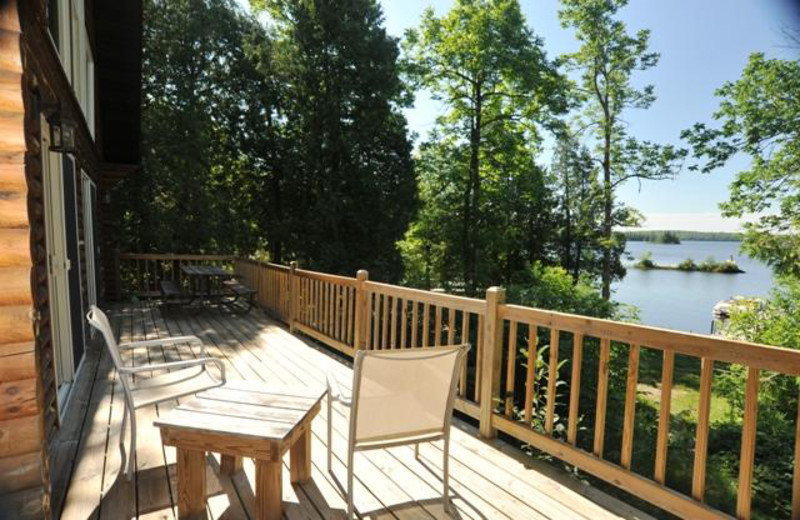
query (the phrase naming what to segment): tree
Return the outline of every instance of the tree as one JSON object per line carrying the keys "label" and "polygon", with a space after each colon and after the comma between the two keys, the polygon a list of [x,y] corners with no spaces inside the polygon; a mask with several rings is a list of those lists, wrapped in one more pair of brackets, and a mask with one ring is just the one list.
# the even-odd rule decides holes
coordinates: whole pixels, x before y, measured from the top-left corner
{"label": "tree", "polygon": [[779,273],[800,276],[800,139],[800,61],[769,59],[759,52],[751,55],[739,81],[727,83],[715,93],[720,99],[720,106],[713,116],[720,124],[718,128],[712,128],[703,123],[698,123],[681,134],[692,146],[694,156],[701,160],[689,168],[707,173],[724,166],[734,155],[745,154],[751,158],[750,168],[739,172],[730,187],[730,198],[720,206],[725,217],[742,217],[748,214],[761,214],[757,221],[745,224],[743,248],[747,254],[768,263]]}
{"label": "tree", "polygon": [[671,178],[678,170],[686,152],[669,145],[661,145],[631,136],[623,119],[624,112],[631,108],[647,109],[655,101],[654,88],[651,84],[639,90],[631,85],[631,78],[634,72],[650,69],[657,64],[659,54],[648,51],[649,31],[641,30],[634,36],[627,33],[625,25],[615,17],[619,10],[627,4],[627,0],[562,0],[559,16],[563,27],[572,27],[581,45],[579,51],[561,57],[568,69],[581,72],[576,89],[577,98],[583,107],[582,120],[582,132],[588,132],[595,142],[594,159],[600,165],[602,176],[603,228],[602,291],[604,298],[609,299],[611,284],[614,278],[615,251],[624,250],[624,235],[614,233],[615,226],[631,226],[633,222],[618,219],[632,216],[629,211],[619,211],[615,196],[616,189],[628,180],[657,180]]}
{"label": "tree", "polygon": [[559,202],[558,207],[560,226],[560,265],[572,275],[573,280],[576,284],[583,272],[592,278],[599,277],[602,267],[598,261],[602,236],[602,207],[601,190],[597,178],[597,169],[589,151],[567,135],[562,135],[557,143],[550,171]]}
{"label": "tree", "polygon": [[459,236],[461,277],[468,293],[475,293],[480,282],[483,237],[482,229],[487,217],[482,207],[483,193],[493,158],[488,143],[490,137],[493,141],[492,148],[504,148],[504,163],[512,160],[507,147],[516,147],[521,135],[526,143],[518,154],[530,153],[529,144],[539,140],[537,124],[546,123],[551,115],[564,110],[564,100],[559,88],[561,81],[552,63],[547,60],[540,41],[527,26],[516,0],[458,0],[444,17],[436,17],[432,9],[425,10],[419,29],[407,30],[405,42],[408,73],[417,86],[428,89],[447,106],[447,113],[438,119],[438,137],[450,143],[450,151],[439,150],[443,155],[462,149],[465,155],[456,162],[464,168],[451,169],[454,188],[460,196],[461,201],[447,210],[457,214],[461,224]]}
{"label": "tree", "polygon": [[176,252],[250,252],[264,244],[261,234],[253,231],[260,228],[258,178],[270,165],[260,157],[260,150],[269,146],[273,134],[263,128],[264,116],[275,109],[271,103],[275,87],[258,72],[245,51],[250,41],[269,41],[269,36],[257,21],[237,8],[232,1],[188,0],[147,0],[144,7],[142,121],[142,169],[119,184],[114,198],[120,201],[122,235],[121,246],[133,251]]}
{"label": "tree", "polygon": [[375,0],[253,0],[253,8],[267,11],[276,27],[276,41],[273,55],[274,71],[286,86],[286,136],[293,145],[291,179],[296,197],[283,203],[294,228],[287,242],[288,255],[315,269],[352,275],[358,268],[369,268],[380,278],[391,280],[400,278],[401,262],[395,242],[403,236],[416,209],[416,193],[410,142],[407,137],[406,122],[400,110],[406,99],[398,68],[399,49],[396,40],[385,33],[381,8]]}

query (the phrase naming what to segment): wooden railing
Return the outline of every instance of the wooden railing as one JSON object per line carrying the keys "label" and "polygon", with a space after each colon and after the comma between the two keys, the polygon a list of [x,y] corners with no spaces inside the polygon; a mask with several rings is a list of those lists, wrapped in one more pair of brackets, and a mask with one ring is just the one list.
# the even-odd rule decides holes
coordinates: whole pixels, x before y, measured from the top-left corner
{"label": "wooden railing", "polygon": [[[750,519],[760,376],[765,371],[800,377],[800,351],[543,310],[507,304],[502,288],[490,288],[483,300],[407,288],[370,281],[363,270],[354,279],[237,258],[233,267],[258,292],[257,302],[290,327],[350,356],[358,350],[408,349],[467,342],[473,346],[459,382],[456,408],[479,421],[481,435],[489,439],[502,432],[629,492],[673,514],[688,518],[729,518],[724,513],[704,504],[712,391],[716,365],[734,364],[746,367],[736,516]],[[686,495],[666,486],[673,380],[676,354],[699,359],[699,389],[691,493]],[[659,414],[653,471],[647,476],[632,471],[635,415],[640,359],[655,352],[662,358],[659,394]],[[626,358],[621,444],[618,463],[605,458],[609,394],[609,377],[612,351]],[[579,442],[581,392],[593,393],[593,430],[586,450]],[[792,518],[800,518],[800,434],[787,457],[794,456]],[[589,352],[597,362],[594,375],[584,373]],[[595,387],[583,388],[580,382],[589,375],[597,380]],[[559,396],[559,381],[569,381],[569,395]],[[543,371],[538,373],[537,356],[547,348]],[[568,375],[561,365],[564,359],[569,361]],[[567,428],[556,431],[556,422]]]}
{"label": "wooden railing", "polygon": [[139,297],[155,297],[160,296],[159,280],[168,280],[177,282],[182,286],[184,282],[184,274],[180,268],[184,265],[215,265],[232,269],[235,257],[226,255],[152,254],[119,254],[115,256],[116,281],[115,294],[119,297],[125,295],[133,295]]}

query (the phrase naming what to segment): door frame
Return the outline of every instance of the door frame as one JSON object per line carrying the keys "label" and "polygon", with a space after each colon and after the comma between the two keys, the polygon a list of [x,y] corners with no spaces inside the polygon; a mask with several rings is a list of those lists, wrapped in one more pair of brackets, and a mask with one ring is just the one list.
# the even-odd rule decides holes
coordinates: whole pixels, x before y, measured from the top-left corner
{"label": "door frame", "polygon": [[65,200],[62,163],[63,159],[62,154],[50,151],[49,124],[43,115],[41,121],[41,148],[42,177],[44,196],[45,226],[47,253],[48,290],[49,294],[48,305],[50,314],[51,338],[53,345],[55,379],[58,397],[57,402],[60,416],[66,404],[75,375],[73,355],[68,273],[71,267],[67,253],[67,244],[65,214]]}

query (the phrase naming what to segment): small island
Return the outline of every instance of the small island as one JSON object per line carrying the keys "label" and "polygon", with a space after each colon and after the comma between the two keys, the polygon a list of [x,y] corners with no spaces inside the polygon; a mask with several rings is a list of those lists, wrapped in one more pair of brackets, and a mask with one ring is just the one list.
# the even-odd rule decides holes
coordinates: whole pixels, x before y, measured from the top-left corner
{"label": "small island", "polygon": [[700,263],[696,263],[692,258],[688,258],[676,265],[662,264],[655,263],[652,259],[652,253],[648,251],[644,253],[633,266],[638,269],[647,270],[655,269],[664,270],[675,270],[689,272],[702,272],[711,273],[734,274],[746,273],[738,265],[732,257],[728,260],[718,261],[711,257]]}

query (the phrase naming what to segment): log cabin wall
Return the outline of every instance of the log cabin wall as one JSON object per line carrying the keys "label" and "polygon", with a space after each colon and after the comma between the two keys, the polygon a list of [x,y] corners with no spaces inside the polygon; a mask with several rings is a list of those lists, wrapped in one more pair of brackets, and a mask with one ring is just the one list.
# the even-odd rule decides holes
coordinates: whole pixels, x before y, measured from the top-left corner
{"label": "log cabin wall", "polygon": [[[141,74],[135,60],[141,56],[141,1],[85,0],[87,29],[93,54],[104,59],[96,62],[95,93],[95,140],[48,32],[46,0],[0,0],[0,467],[0,518],[57,518],[60,504],[50,502],[53,488],[58,502],[59,481],[69,479],[69,471],[49,467],[56,453],[63,453],[64,440],[60,438],[53,346],[51,339],[41,137],[41,117],[57,107],[63,118],[76,122],[75,178],[79,244],[85,242],[81,174],[84,170],[97,185],[97,240],[102,248],[113,239],[114,229],[105,223],[107,210],[111,205],[104,195],[116,180],[136,169],[135,165],[116,163],[121,159],[138,162],[138,133],[126,156],[116,152],[126,137],[113,127],[106,132],[116,147],[107,150],[102,146],[103,118],[128,118],[128,129],[138,126],[138,80],[129,80],[120,94],[103,92],[106,70],[120,67],[114,57],[117,48],[105,49],[97,47],[95,13],[114,15],[114,5],[123,4],[137,16],[128,33],[104,34],[105,41],[115,39],[126,43],[130,61],[124,70]],[[79,250],[83,306],[87,306],[87,272],[83,250]],[[128,115],[108,113],[116,108],[109,103],[122,97],[132,106]],[[67,420],[72,404],[64,411]],[[104,105],[112,107],[102,115]],[[102,256],[95,267],[103,265]]]}

